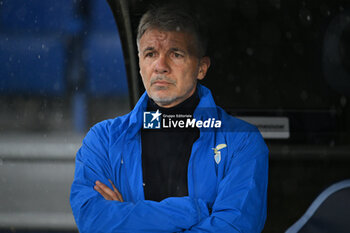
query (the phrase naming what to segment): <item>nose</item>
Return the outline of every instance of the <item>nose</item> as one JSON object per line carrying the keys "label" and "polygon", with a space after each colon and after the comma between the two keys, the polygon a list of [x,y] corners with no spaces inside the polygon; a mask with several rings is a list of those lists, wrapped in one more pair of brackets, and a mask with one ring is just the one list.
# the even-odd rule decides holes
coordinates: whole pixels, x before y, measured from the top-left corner
{"label": "nose", "polygon": [[157,60],[154,62],[156,62],[155,67],[155,71],[158,75],[159,74],[169,73],[170,69],[169,64],[168,66],[168,62],[165,56],[159,56]]}

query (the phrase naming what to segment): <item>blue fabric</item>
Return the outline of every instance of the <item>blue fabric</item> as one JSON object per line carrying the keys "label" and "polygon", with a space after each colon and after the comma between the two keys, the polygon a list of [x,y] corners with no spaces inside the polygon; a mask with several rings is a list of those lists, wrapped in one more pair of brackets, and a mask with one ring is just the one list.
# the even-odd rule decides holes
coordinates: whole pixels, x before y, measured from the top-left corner
{"label": "blue fabric", "polygon": [[[213,118],[222,120],[223,128],[209,131],[201,129],[199,138],[193,145],[192,151],[188,166],[188,186],[189,196],[167,198],[160,202],[144,200],[141,159],[141,144],[140,129],[142,125],[142,117],[147,105],[148,96],[145,92],[131,113],[124,116],[102,122],[91,128],[84,140],[82,146],[77,154],[75,176],[72,186],[70,200],[74,216],[80,232],[153,232],[246,232],[253,233],[262,231],[266,217],[266,207],[268,172],[268,150],[261,136],[256,127],[230,116],[214,103],[210,90],[198,84],[200,101],[194,113],[194,118],[199,119]],[[97,179],[106,184],[112,189],[107,179],[112,181],[123,196],[124,202],[108,201],[93,189],[94,183]],[[220,150],[221,160],[219,164],[215,162],[213,149],[219,144],[227,144],[227,147]]]}

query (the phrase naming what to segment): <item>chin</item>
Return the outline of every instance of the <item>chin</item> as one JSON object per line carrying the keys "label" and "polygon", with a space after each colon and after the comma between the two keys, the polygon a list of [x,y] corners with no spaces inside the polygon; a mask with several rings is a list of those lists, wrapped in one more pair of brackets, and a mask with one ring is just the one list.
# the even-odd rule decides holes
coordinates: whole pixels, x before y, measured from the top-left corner
{"label": "chin", "polygon": [[151,98],[158,104],[159,103],[162,105],[168,105],[172,103],[176,100],[177,100],[177,97],[175,96],[173,96],[169,94],[162,94],[156,93],[158,94],[151,94],[150,97]]}
{"label": "chin", "polygon": [[174,96],[174,95],[170,90],[166,89],[157,89],[159,90],[154,90],[152,91],[150,96],[154,97],[152,99],[156,98],[159,99],[166,99],[172,96]]}

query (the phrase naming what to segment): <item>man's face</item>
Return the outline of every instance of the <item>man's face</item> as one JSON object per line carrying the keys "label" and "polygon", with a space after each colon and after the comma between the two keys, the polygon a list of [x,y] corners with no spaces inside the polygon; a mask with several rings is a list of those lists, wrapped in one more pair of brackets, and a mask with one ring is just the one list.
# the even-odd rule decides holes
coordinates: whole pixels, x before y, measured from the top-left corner
{"label": "man's face", "polygon": [[140,73],[142,77],[143,83],[148,94],[160,107],[172,107],[182,102],[193,94],[196,87],[197,79],[203,79],[210,64],[209,57],[204,57],[200,59],[196,56],[196,47],[193,36],[185,32],[171,31],[163,31],[155,29],[148,29],[141,38],[139,42],[139,61]]}

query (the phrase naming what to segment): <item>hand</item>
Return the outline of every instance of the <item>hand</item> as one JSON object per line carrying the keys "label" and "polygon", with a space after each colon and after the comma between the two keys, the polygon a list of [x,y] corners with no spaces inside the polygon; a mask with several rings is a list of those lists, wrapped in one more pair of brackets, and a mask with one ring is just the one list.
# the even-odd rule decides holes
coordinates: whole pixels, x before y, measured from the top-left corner
{"label": "hand", "polygon": [[114,185],[111,180],[109,180],[114,190],[111,190],[108,186],[104,184],[99,181],[96,181],[94,188],[94,190],[95,190],[101,194],[106,200],[111,200],[123,202],[123,200],[122,196],[119,192]]}

